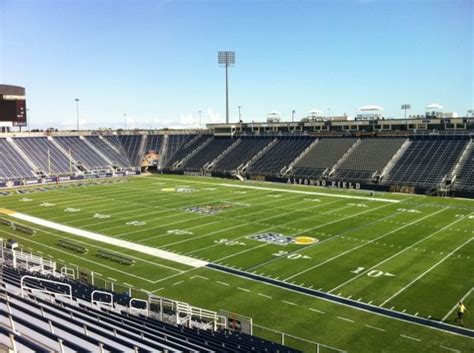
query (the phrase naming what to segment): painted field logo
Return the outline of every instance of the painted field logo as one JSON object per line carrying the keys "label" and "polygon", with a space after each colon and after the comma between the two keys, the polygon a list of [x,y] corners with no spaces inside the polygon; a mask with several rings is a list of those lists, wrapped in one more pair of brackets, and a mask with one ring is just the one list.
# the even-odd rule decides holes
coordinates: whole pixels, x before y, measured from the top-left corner
{"label": "painted field logo", "polygon": [[29,202],[33,201],[33,199],[27,198],[23,198],[18,200],[21,202]]}
{"label": "painted field logo", "polygon": [[189,193],[194,192],[194,189],[186,187],[181,187],[176,189],[176,192],[183,193]]}
{"label": "painted field logo", "polygon": [[290,244],[307,245],[315,243],[318,241],[316,238],[305,236],[296,237],[288,236],[279,233],[269,232],[264,232],[266,233],[261,233],[249,236],[248,239],[284,246]]}
{"label": "painted field logo", "polygon": [[126,223],[126,225],[137,226],[141,226],[146,225],[146,222],[140,221],[130,221]]}
{"label": "painted field logo", "polygon": [[184,208],[184,211],[201,214],[202,215],[213,215],[225,209],[232,207],[232,205],[230,204],[218,204],[214,205],[196,206],[194,206]]}
{"label": "painted field logo", "polygon": [[186,230],[176,229],[172,229],[174,230],[169,230],[168,229],[167,234],[180,235],[193,235],[193,232]]}
{"label": "painted field logo", "polygon": [[67,208],[63,210],[66,212],[74,213],[76,212],[80,212],[81,210],[82,209],[72,208]]}
{"label": "painted field logo", "polygon": [[93,216],[93,218],[102,219],[106,219],[112,217],[109,215],[102,214],[98,213],[95,213]]}
{"label": "painted field logo", "polygon": [[306,236],[300,236],[294,238],[294,243],[300,245],[309,245],[318,242],[318,239],[312,237]]}
{"label": "painted field logo", "polygon": [[44,202],[40,204],[40,207],[52,207],[56,205],[53,203]]}
{"label": "painted field logo", "polygon": [[175,190],[175,188],[162,188],[161,191],[166,192],[174,192]]}

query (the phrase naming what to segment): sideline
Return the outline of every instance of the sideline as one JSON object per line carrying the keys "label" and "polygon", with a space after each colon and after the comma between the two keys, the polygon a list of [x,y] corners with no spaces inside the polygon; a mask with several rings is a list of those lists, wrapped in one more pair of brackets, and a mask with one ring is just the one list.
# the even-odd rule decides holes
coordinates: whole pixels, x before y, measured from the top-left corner
{"label": "sideline", "polygon": [[107,236],[97,233],[91,232],[76,228],[60,224],[24,214],[20,213],[9,213],[8,215],[11,217],[42,226],[52,229],[64,232],[78,236],[128,249],[143,253],[149,255],[197,268],[206,266],[208,262],[197,259],[187,256],[181,255],[151,247]]}
{"label": "sideline", "polygon": [[449,333],[467,337],[474,338],[474,330],[468,329],[463,327],[447,324],[441,321],[436,321],[417,316],[412,315],[365,303],[331,294],[317,290],[304,287],[292,284],[255,274],[219,265],[210,262],[206,267],[217,271],[235,275],[239,277],[247,279],[273,286],[289,290],[309,296],[340,304],[359,310],[376,314],[398,320],[408,322]]}
{"label": "sideline", "polygon": [[[290,190],[282,188],[275,188],[260,186],[243,185],[224,183],[209,182],[197,181],[186,180],[187,183],[191,183],[213,185],[228,187],[248,189],[269,191],[289,193],[297,194],[310,195],[314,195],[330,197],[349,199],[354,199],[370,201],[375,201],[393,203],[398,203],[402,201],[402,200],[389,199],[373,197],[354,196],[350,195],[318,192],[298,190]],[[159,176],[159,179],[176,181],[176,179],[168,178]]]}

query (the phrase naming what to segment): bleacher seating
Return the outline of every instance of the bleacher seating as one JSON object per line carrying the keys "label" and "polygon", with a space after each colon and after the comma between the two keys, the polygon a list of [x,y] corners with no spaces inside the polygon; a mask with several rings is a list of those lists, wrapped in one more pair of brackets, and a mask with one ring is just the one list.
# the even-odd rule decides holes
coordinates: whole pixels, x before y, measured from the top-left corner
{"label": "bleacher seating", "polygon": [[466,140],[454,140],[439,138],[431,139],[418,139],[412,140],[410,144],[401,157],[395,164],[387,178],[384,178],[386,183],[411,186],[429,187],[433,187],[442,182],[443,178],[452,170],[467,142]]}
{"label": "bleacher seating", "polygon": [[57,148],[56,145],[45,137],[34,137],[30,138],[15,138],[14,141],[37,167],[42,172],[49,175],[57,175],[68,174],[76,169],[71,166],[69,157]]}
{"label": "bleacher seating", "polygon": [[111,167],[108,161],[98,154],[96,150],[92,148],[89,144],[79,137],[77,136],[63,136],[59,137],[55,137],[54,140],[66,151],[71,154],[73,160],[77,162],[88,170],[103,170],[108,169]]}
{"label": "bleacher seating", "polygon": [[18,179],[23,178],[33,178],[36,176],[31,168],[23,158],[7,140],[3,138],[0,138],[0,178],[6,180]]}
{"label": "bleacher seating", "polygon": [[141,143],[143,136],[141,135],[120,135],[116,136],[107,136],[106,138],[110,140],[114,138],[117,138],[121,144],[130,162],[133,167],[139,167],[142,161],[142,157],[140,149]]}
{"label": "bleacher seating", "polygon": [[407,139],[391,138],[382,139],[378,138],[368,138],[362,140],[342,163],[338,167],[333,177],[338,180],[359,181],[369,181],[376,172],[381,172]]}
{"label": "bleacher seating", "polygon": [[274,145],[253,162],[246,171],[250,174],[269,175],[278,175],[284,166],[289,166],[314,140],[314,138],[306,137],[279,137],[275,145]]}
{"label": "bleacher seating", "polygon": [[472,146],[468,156],[467,155],[466,160],[457,174],[457,177],[455,181],[455,187],[457,190],[470,191],[474,191],[474,146]]}
{"label": "bleacher seating", "polygon": [[[90,304],[90,293],[96,288],[83,283],[54,277],[54,281],[60,281],[73,285],[73,303],[63,298],[46,296],[39,294],[28,293],[25,297],[20,297],[18,287],[21,276],[32,273],[3,266],[2,295],[0,299],[0,337],[16,332],[15,341],[19,348],[26,348],[39,352],[60,351],[60,343],[67,351],[99,351],[101,346],[105,351],[115,352],[126,351],[152,352],[157,351],[188,351],[211,352],[216,351],[237,352],[248,351],[271,352],[298,352],[293,349],[243,333],[221,329],[217,331],[191,328],[164,322],[150,316],[133,314],[107,305],[94,306]],[[45,289],[60,293],[61,287],[53,283],[28,280],[24,281],[31,288]],[[35,273],[36,278],[53,278]],[[10,327],[13,321],[15,330]]]}
{"label": "bleacher seating", "polygon": [[317,144],[302,158],[294,165],[292,172],[293,175],[298,177],[321,178],[325,170],[330,170],[357,141],[355,138],[324,138],[319,140]]}
{"label": "bleacher seating", "polygon": [[196,138],[197,138],[197,135],[191,134],[193,135],[178,134],[180,135],[168,135],[168,139],[166,152],[165,159],[165,165],[175,154],[179,149]]}
{"label": "bleacher seating", "polygon": [[172,167],[174,163],[178,162],[184,159],[188,155],[202,144],[212,136],[208,135],[200,135],[189,140],[182,144],[182,145],[166,162],[166,167]]}
{"label": "bleacher seating", "polygon": [[145,152],[152,151],[157,152],[155,153],[160,153],[161,151],[163,140],[163,135],[147,135],[146,145],[145,150]]}
{"label": "bleacher seating", "polygon": [[123,168],[130,168],[131,166],[130,162],[127,157],[121,145],[117,139],[108,139],[106,143],[105,138],[101,138],[98,136],[89,136],[85,138],[91,143],[103,154],[116,166]]}
{"label": "bleacher seating", "polygon": [[273,140],[270,138],[254,137],[248,137],[246,138],[242,138],[241,142],[218,162],[215,167],[214,170],[222,171],[223,172],[236,170],[239,166],[247,162]]}
{"label": "bleacher seating", "polygon": [[198,171],[202,169],[206,163],[211,162],[216,158],[226,149],[238,140],[230,138],[214,138],[211,142],[186,161],[182,167],[186,170],[194,171]]}

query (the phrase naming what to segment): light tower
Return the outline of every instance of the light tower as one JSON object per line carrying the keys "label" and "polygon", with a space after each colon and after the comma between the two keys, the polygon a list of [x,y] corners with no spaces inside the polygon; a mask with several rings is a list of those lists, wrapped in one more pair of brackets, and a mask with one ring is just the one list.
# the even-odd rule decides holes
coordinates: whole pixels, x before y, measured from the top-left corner
{"label": "light tower", "polygon": [[80,127],[79,124],[79,103],[80,99],[79,98],[75,98],[76,106],[76,123],[77,131],[79,132]]}
{"label": "light tower", "polygon": [[235,64],[235,51],[219,51],[218,54],[218,63],[219,65],[223,65],[225,67],[226,89],[226,122],[228,125],[229,121],[229,109],[228,88],[228,67]]}
{"label": "light tower", "polygon": [[406,119],[406,116],[407,110],[411,109],[411,104],[402,104],[401,107],[402,110],[404,110],[404,119]]}

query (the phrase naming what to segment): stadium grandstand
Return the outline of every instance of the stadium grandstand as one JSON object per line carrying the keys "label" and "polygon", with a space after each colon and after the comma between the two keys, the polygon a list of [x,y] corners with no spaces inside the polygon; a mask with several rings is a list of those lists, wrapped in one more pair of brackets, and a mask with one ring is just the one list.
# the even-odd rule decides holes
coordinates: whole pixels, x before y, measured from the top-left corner
{"label": "stadium grandstand", "polygon": [[[260,198],[282,196],[267,193],[281,191],[277,186],[269,188],[252,182],[262,181],[307,186],[304,190],[284,190],[308,195],[303,202],[320,201],[311,197],[316,186],[337,189],[369,190],[370,194],[347,194],[340,196],[360,201],[346,204],[354,208],[365,207],[375,192],[379,196],[373,201],[397,204],[400,200],[380,197],[383,191],[422,195],[473,197],[474,118],[430,119],[418,119],[369,121],[303,121],[296,123],[210,124],[205,130],[101,131],[11,132],[0,135],[0,195],[14,197],[14,203],[8,201],[0,207],[1,219],[0,236],[11,237],[8,241],[2,239],[2,268],[0,345],[16,351],[158,351],[295,352],[299,351],[344,352],[335,341],[321,343],[318,334],[311,340],[255,323],[251,317],[224,310],[209,310],[205,301],[202,307],[160,295],[160,283],[178,275],[162,273],[157,281],[145,280],[154,286],[149,289],[138,288],[131,279],[120,283],[114,277],[143,275],[140,269],[155,263],[150,258],[142,259],[136,252],[161,260],[160,269],[182,273],[201,268],[297,293],[352,307],[367,312],[470,337],[473,331],[428,318],[376,306],[334,293],[310,287],[288,280],[321,265],[317,264],[282,280],[253,271],[282,257],[298,259],[302,254],[278,250],[260,263],[243,268],[204,257],[189,256],[200,249],[189,247],[175,251],[172,246],[188,240],[176,240],[157,249],[152,229],[161,227],[160,223],[150,228],[144,241],[128,241],[128,234],[141,234],[139,230],[129,230],[117,239],[103,234],[91,224],[79,229],[73,215],[82,208],[73,206],[78,195],[74,190],[80,186],[91,204],[104,202],[103,206],[93,212],[93,218],[107,223],[109,200],[116,200],[119,208],[122,195],[133,198],[124,201],[128,212],[137,211],[137,220],[128,221],[124,227],[146,226],[148,210],[141,208],[140,193],[128,192],[129,186],[118,186],[126,179],[140,180],[139,175],[157,176],[158,191],[195,194],[193,185],[208,184],[208,193],[221,185],[243,188],[235,191],[236,201],[208,196],[181,210],[198,222],[199,215],[212,216],[230,208],[248,207],[246,192],[251,189],[262,189]],[[59,190],[70,197],[70,201],[59,201],[70,220],[63,226],[60,216],[55,223],[41,218],[47,208],[57,206],[46,198],[39,206],[39,218],[18,212],[29,208],[15,206],[15,202],[32,202],[37,192],[46,194]],[[279,233],[265,232],[244,239],[268,244],[297,241],[308,245],[317,240],[314,236],[284,237]],[[201,226],[208,230],[200,238],[221,232],[208,227],[208,222],[185,228],[165,228],[167,237],[186,237]],[[53,252],[35,251],[37,234],[54,235],[48,246]],[[88,193],[92,184],[106,189],[115,184],[112,199]],[[239,184],[224,184],[191,179],[202,176],[235,179]],[[245,242],[222,238],[205,247],[212,248],[220,244],[245,246]],[[61,258],[70,257],[76,262],[87,258],[92,270]],[[398,207],[397,212],[419,213],[415,206]],[[175,208],[167,208],[155,203],[156,212],[180,212]],[[242,218],[243,223],[236,225],[233,217],[230,229],[259,221]],[[209,274],[198,273],[187,280],[209,280]],[[95,241],[107,243],[111,246],[91,250]],[[174,180],[168,187],[173,174],[191,178]],[[243,285],[234,290],[247,293],[252,291]],[[220,286],[230,286],[227,280],[215,279]],[[96,262],[101,272],[116,273],[106,277],[97,271]],[[29,246],[18,248],[15,238]],[[282,299],[285,305],[296,306],[295,302]],[[379,276],[378,270],[371,269],[369,276]],[[147,194],[155,191],[147,181]],[[299,230],[282,224],[282,230]],[[179,286],[184,280],[178,280],[168,286]],[[274,296],[258,292],[262,299]],[[319,309],[309,308],[316,313],[326,313]],[[317,191],[318,197],[331,195]],[[182,222],[177,214],[174,225]],[[379,331],[386,329],[365,324]],[[327,233],[315,233],[324,239]],[[337,253],[327,261],[343,255]],[[259,225],[272,226],[264,221]],[[307,208],[319,207],[316,203]],[[350,321],[345,316],[335,316]]]}
{"label": "stadium grandstand", "polygon": [[[250,134],[248,124],[209,125],[205,132],[195,130],[143,132],[136,131],[130,135],[125,131],[110,133],[87,131],[74,135],[59,132],[37,133],[10,133],[0,137],[2,159],[0,167],[0,186],[30,184],[57,181],[59,177],[73,179],[139,173],[144,170],[168,173],[189,173],[274,181],[303,180],[304,183],[338,185],[342,182],[351,184],[363,189],[386,191],[398,189],[407,192],[446,195],[472,195],[472,137],[474,126],[474,118],[438,119],[385,120],[376,122],[360,121],[333,121],[322,123],[329,127],[328,131],[322,131],[316,122],[265,124],[264,130],[254,123]],[[144,164],[145,156],[153,153],[153,163]],[[441,128],[433,133],[432,127]]]}

